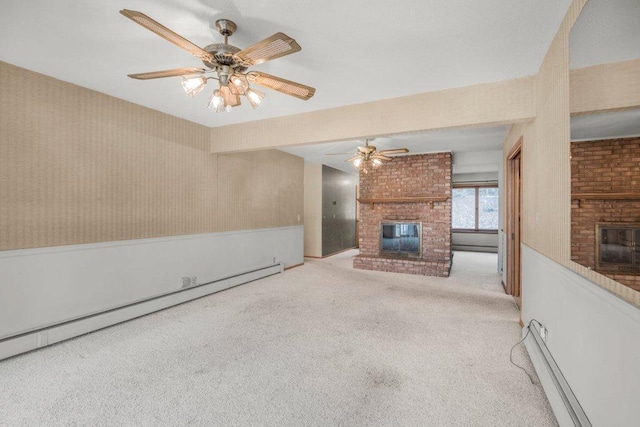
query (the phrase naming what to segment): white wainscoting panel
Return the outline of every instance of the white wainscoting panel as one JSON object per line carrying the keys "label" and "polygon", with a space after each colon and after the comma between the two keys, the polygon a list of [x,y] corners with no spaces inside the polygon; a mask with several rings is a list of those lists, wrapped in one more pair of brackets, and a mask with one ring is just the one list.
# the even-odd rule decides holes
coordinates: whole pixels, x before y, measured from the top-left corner
{"label": "white wainscoting panel", "polygon": [[[549,331],[545,343],[580,404],[593,425],[627,426],[636,425],[640,417],[640,406],[638,402],[640,389],[640,310],[613,294],[523,244],[522,249],[523,278],[522,287],[523,321],[526,325],[533,318],[543,323]],[[536,357],[531,357],[537,371],[546,369]],[[551,401],[555,393],[551,389],[546,391]],[[559,404],[552,401],[552,406]]]}
{"label": "white wainscoting panel", "polygon": [[[271,274],[280,270],[303,262],[303,226],[287,227],[124,241],[20,250],[0,252],[0,355],[3,346],[21,348],[30,347],[34,339],[39,346],[53,343],[50,334],[35,335],[30,338],[24,335],[75,320],[100,314],[104,320],[104,312],[145,302],[150,312],[179,303],[190,294],[193,298]],[[184,277],[195,278],[196,283],[189,286],[189,292],[182,291]],[[95,328],[78,327],[84,333],[106,326],[95,325]],[[165,302],[148,304],[147,300],[154,298]],[[145,313],[138,308],[132,311],[137,316]],[[177,292],[178,297],[165,298]],[[261,268],[263,273],[253,273]],[[212,282],[210,286],[198,286]]]}

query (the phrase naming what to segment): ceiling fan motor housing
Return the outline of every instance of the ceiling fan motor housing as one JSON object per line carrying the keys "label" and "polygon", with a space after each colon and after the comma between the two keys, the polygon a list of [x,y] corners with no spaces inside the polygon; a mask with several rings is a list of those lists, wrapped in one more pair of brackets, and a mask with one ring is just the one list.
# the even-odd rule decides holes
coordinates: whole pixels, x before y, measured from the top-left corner
{"label": "ceiling fan motor housing", "polygon": [[220,34],[221,34],[226,37],[230,36],[237,30],[237,26],[233,21],[226,19],[220,19],[215,22],[215,24],[216,28]]}
{"label": "ceiling fan motor housing", "polygon": [[[242,72],[246,71],[248,67],[240,66],[234,58],[234,54],[239,53],[241,49],[227,43],[227,38],[233,34],[237,30],[237,26],[234,22],[227,19],[220,19],[215,22],[215,25],[220,34],[225,37],[225,43],[216,43],[205,46],[203,49],[212,54],[215,61],[203,60],[204,65],[211,69],[215,69],[220,71],[221,66],[232,67],[235,71]],[[228,76],[228,72],[223,72],[221,79],[224,79],[224,75]]]}
{"label": "ceiling fan motor housing", "polygon": [[232,45],[221,43],[217,44],[211,44],[204,47],[203,49],[213,55],[215,62],[206,60],[203,60],[204,65],[211,69],[216,69],[223,66],[233,67],[234,70],[240,72],[245,72],[248,67],[238,65],[236,60],[234,59],[233,55],[242,50]]}
{"label": "ceiling fan motor housing", "polygon": [[368,145],[358,147],[358,151],[365,154],[370,154],[375,152],[377,147],[366,144]]}
{"label": "ceiling fan motor housing", "polygon": [[227,19],[218,19],[216,22],[216,27],[219,33],[224,36],[224,43],[213,43],[204,47],[203,49],[212,55],[215,62],[205,60],[201,62],[208,67],[214,69],[218,69],[222,66],[232,67],[239,72],[243,72],[247,70],[247,67],[240,66],[233,57],[233,55],[241,51],[241,49],[227,43],[227,37],[231,36],[239,27],[234,22]]}

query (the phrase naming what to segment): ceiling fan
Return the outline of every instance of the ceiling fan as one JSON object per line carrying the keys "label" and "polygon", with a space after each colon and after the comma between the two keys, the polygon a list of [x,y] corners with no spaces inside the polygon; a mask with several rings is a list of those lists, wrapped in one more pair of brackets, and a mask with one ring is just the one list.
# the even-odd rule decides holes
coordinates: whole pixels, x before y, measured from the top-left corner
{"label": "ceiling fan", "polygon": [[[401,148],[384,150],[378,151],[376,147],[372,145],[369,145],[369,139],[365,139],[365,146],[358,146],[355,155],[344,161],[347,162],[352,162],[353,166],[365,173],[369,173],[367,166],[378,167],[384,162],[393,160],[392,154],[398,154],[407,153],[410,151],[406,148]],[[353,154],[355,153],[328,153],[325,155],[342,155]]]}
{"label": "ceiling fan", "polygon": [[209,79],[218,80],[218,87],[209,99],[208,108],[217,112],[228,111],[241,104],[240,96],[245,96],[253,108],[257,107],[264,97],[263,93],[250,86],[254,84],[305,100],[311,98],[315,92],[315,88],[264,73],[247,69],[253,66],[300,51],[301,47],[291,37],[279,32],[245,49],[228,44],[228,39],[237,29],[236,24],[228,19],[218,19],[215,24],[218,31],[224,38],[224,43],[214,43],[201,48],[144,14],[140,12],[122,9],[121,14],[198,58],[203,62],[205,68],[182,68],[134,74],[128,74],[130,78],[144,80],[179,76],[184,89],[189,96],[193,97],[203,90]]}

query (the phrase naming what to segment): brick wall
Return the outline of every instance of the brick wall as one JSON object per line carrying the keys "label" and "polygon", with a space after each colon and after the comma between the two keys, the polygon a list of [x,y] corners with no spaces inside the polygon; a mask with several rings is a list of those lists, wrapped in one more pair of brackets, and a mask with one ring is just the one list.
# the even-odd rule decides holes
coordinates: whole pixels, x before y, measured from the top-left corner
{"label": "brick wall", "polygon": [[[445,277],[449,275],[451,263],[451,152],[397,157],[392,161],[388,162],[366,174],[360,173],[360,198],[386,198],[436,196],[449,196],[446,202],[435,202],[432,207],[427,203],[388,203],[360,204],[360,225],[359,236],[360,254],[354,260],[354,268],[438,276]],[[401,220],[422,222],[422,258],[397,258],[380,255],[379,228],[382,220],[400,221]]]}
{"label": "brick wall", "polygon": [[[572,142],[571,147],[572,194],[585,193],[640,192],[640,137],[610,140],[582,142]],[[640,223],[640,201],[618,200],[572,200],[571,234],[572,238],[571,259],[580,264],[595,269],[595,227],[597,222]],[[640,291],[640,275],[627,274],[623,272],[598,271],[612,279]]]}

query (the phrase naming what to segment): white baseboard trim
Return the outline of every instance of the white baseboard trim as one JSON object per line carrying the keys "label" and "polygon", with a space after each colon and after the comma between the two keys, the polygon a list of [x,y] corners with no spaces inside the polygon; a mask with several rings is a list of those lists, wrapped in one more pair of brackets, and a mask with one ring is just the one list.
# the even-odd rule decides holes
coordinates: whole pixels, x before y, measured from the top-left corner
{"label": "white baseboard trim", "polygon": [[[546,347],[535,326],[531,325],[529,335],[525,341],[525,346],[528,352],[533,365],[558,422],[560,426],[569,426],[592,427],[590,422],[551,355]],[[523,334],[526,334],[527,328],[523,328]]]}
{"label": "white baseboard trim", "polygon": [[0,340],[0,360],[43,347],[139,317],[145,315],[246,283],[283,272],[285,266],[281,263],[272,265],[219,280],[147,299],[77,319]]}

